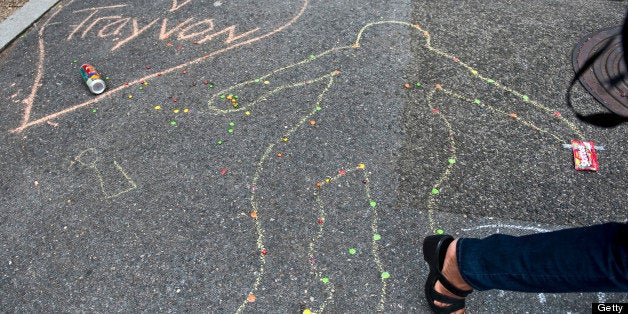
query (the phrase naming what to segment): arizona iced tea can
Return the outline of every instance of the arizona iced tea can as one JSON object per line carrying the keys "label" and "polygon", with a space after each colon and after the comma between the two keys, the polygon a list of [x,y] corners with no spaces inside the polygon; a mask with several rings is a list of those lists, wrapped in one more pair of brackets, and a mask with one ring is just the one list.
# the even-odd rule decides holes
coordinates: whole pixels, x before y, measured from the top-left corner
{"label": "arizona iced tea can", "polygon": [[83,64],[80,69],[83,78],[90,91],[94,94],[100,94],[105,91],[106,86],[104,81],[100,77],[100,75],[92,65],[87,64]]}

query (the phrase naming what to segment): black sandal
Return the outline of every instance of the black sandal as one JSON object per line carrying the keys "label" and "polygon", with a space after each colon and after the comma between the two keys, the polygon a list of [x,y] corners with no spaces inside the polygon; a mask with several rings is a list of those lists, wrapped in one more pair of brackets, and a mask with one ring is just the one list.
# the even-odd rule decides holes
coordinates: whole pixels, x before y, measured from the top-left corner
{"label": "black sandal", "polygon": [[[441,272],[444,262],[448,246],[455,239],[449,235],[433,235],[425,238],[423,245],[424,260],[429,264],[429,273],[425,287],[425,296],[430,307],[434,313],[450,313],[465,308],[465,299],[473,290],[465,291],[457,288],[444,277]],[[438,280],[448,291],[462,299],[454,298],[440,293],[435,290],[435,285]],[[449,305],[443,307],[437,306],[434,301],[442,302]]]}

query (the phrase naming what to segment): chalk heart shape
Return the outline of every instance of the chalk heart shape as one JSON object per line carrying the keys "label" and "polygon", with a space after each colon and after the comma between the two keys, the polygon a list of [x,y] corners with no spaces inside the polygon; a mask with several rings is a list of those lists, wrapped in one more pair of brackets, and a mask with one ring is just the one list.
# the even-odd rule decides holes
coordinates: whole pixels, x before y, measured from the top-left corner
{"label": "chalk heart shape", "polygon": [[[130,93],[130,88],[136,89],[140,83],[190,69],[219,55],[270,38],[294,24],[305,12],[309,0],[282,1],[281,5],[271,6],[259,1],[236,1],[218,6],[201,5],[195,0],[163,0],[142,4],[123,3],[102,6],[87,4],[82,1],[73,1],[60,8],[54,8],[49,17],[40,26],[38,40],[38,58],[32,58],[33,51],[25,55],[22,64],[29,68],[36,67],[30,96],[24,99],[25,110],[21,124],[10,132],[19,133],[30,127],[58,119],[71,112],[97,103],[112,96],[119,97],[122,92]],[[90,63],[99,71],[102,77],[112,76],[105,92],[99,95],[90,95],[86,88],[72,88],[83,83],[78,68],[84,63]]]}

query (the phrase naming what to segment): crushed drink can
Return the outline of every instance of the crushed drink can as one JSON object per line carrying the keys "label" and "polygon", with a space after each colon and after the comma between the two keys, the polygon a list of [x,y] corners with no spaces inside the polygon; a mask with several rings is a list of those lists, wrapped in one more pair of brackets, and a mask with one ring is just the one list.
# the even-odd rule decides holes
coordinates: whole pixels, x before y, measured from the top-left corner
{"label": "crushed drink can", "polygon": [[90,91],[94,94],[100,94],[105,91],[106,86],[104,81],[100,77],[100,75],[92,65],[88,64],[83,64],[80,69],[83,78]]}

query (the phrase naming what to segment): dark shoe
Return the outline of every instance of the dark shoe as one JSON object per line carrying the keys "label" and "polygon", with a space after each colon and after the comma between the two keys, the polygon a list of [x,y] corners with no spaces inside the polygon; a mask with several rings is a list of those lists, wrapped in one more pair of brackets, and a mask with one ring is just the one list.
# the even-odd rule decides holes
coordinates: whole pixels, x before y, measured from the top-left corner
{"label": "dark shoe", "polygon": [[[452,284],[442,275],[441,271],[443,267],[448,246],[455,239],[449,235],[433,235],[425,238],[423,245],[424,260],[429,264],[429,273],[425,287],[425,294],[428,304],[434,313],[450,313],[465,308],[465,297],[473,291],[465,291],[457,288]],[[449,292],[461,298],[459,299],[444,295],[435,290],[435,285],[438,280]],[[449,305],[442,307],[436,306],[435,301],[441,302]]]}

